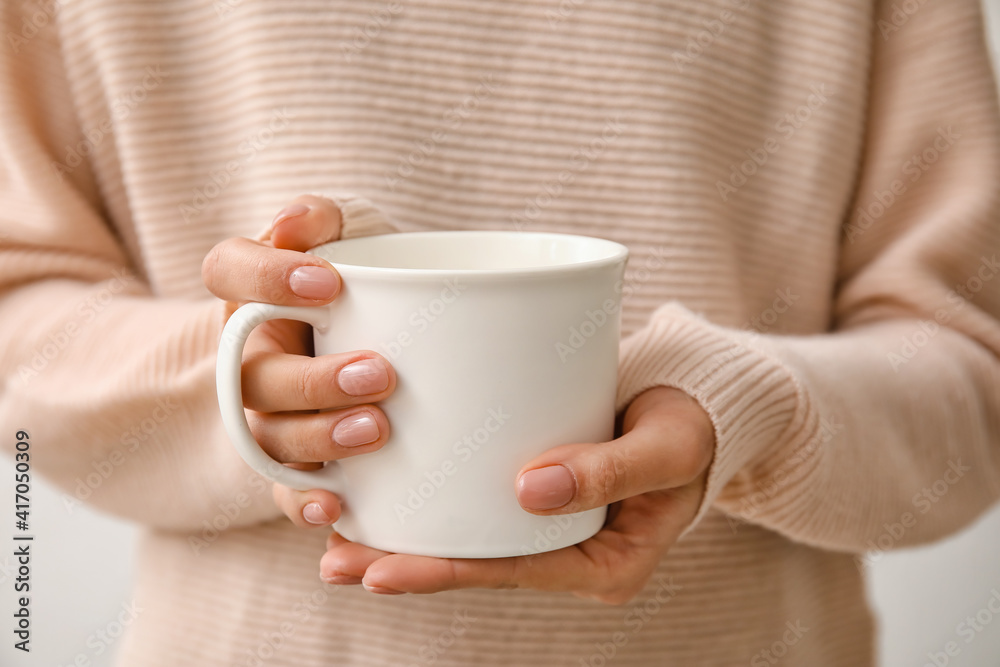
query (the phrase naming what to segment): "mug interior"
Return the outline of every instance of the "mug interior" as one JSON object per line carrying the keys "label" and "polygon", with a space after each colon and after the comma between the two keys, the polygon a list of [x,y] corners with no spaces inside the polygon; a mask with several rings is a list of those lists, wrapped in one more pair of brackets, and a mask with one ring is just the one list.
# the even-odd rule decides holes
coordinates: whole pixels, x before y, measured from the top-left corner
{"label": "mug interior", "polygon": [[389,234],[344,240],[324,245],[310,251],[335,264],[417,272],[437,271],[486,272],[534,271],[614,263],[627,256],[627,247],[612,241],[584,236],[546,233],[491,231],[446,231]]}

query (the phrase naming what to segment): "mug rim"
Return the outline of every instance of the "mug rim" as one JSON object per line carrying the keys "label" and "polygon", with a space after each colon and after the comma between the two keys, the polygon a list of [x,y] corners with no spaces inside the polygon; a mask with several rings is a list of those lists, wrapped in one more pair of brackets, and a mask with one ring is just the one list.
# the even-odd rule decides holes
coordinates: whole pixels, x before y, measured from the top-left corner
{"label": "mug rim", "polygon": [[[612,266],[628,259],[629,249],[623,244],[604,238],[582,235],[551,232],[529,232],[498,230],[446,230],[442,231],[424,231],[392,233],[338,240],[317,246],[307,251],[326,260],[338,270],[360,275],[390,277],[405,277],[409,278],[428,277],[434,278],[455,276],[468,277],[502,277],[556,275]],[[605,256],[576,262],[527,267],[482,269],[478,268],[416,268],[371,266],[363,264],[351,264],[333,260],[324,255],[323,250],[335,246],[371,244],[391,236],[396,241],[428,237],[487,237],[492,236],[513,237],[532,237],[540,240],[549,239],[607,246],[608,252]]]}

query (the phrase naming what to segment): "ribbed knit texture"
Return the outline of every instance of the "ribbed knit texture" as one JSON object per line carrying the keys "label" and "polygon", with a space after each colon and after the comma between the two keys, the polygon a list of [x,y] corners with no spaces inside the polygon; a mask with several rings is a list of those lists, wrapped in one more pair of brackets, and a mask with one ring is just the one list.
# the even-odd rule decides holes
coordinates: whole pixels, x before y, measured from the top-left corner
{"label": "ribbed knit texture", "polygon": [[[121,651],[122,666],[215,666],[564,665],[872,665],[874,626],[863,594],[864,551],[936,540],[969,523],[1000,496],[1000,264],[1000,162],[996,96],[976,0],[928,2],[675,0],[648,3],[587,0],[366,2],[339,0],[91,0],[61,3],[3,3],[0,30],[8,42],[0,60],[0,370],[4,379],[0,422],[30,428],[36,469],[74,496],[146,526],[137,560],[139,617]],[[226,309],[201,285],[201,260],[214,244],[230,236],[257,236],[280,207],[302,192],[328,195],[342,206],[347,236],[399,230],[508,229],[583,233],[625,242],[632,253],[625,286],[619,408],[652,385],[678,386],[696,397],[715,420],[718,446],[699,519],[662,561],[643,594],[622,608],[534,590],[467,590],[427,596],[376,597],[357,587],[325,587],[317,577],[325,532],[296,530],[273,506],[269,487],[239,460],[223,431],[215,398],[214,359]],[[87,477],[110,460],[114,471],[91,489]]]}

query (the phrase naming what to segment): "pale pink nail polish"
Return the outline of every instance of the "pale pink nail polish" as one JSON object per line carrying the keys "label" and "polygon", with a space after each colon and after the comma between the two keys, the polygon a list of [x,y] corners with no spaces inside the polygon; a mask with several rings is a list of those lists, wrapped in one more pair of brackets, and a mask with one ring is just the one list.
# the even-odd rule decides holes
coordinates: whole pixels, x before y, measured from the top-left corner
{"label": "pale pink nail polish", "polygon": [[389,377],[387,371],[381,362],[371,359],[366,359],[349,364],[342,368],[338,375],[338,383],[343,392],[352,396],[363,396],[377,393],[387,389],[389,382]]}
{"label": "pale pink nail polish", "polygon": [[277,213],[271,224],[272,228],[276,226],[282,222],[291,218],[303,215],[307,213],[312,209],[308,206],[303,204],[293,204],[284,208]]}
{"label": "pale pink nail polish", "polygon": [[575,493],[575,480],[569,469],[561,465],[553,465],[525,472],[519,479],[517,485],[517,495],[520,503],[525,509],[544,510],[553,509],[563,506],[571,500]]}
{"label": "pale pink nail polish", "polygon": [[332,298],[336,292],[339,285],[338,276],[332,271],[323,267],[313,266],[303,266],[292,272],[289,278],[289,286],[293,293],[302,298],[317,300],[324,300]]}
{"label": "pale pink nail polish", "polygon": [[361,414],[348,417],[338,422],[333,431],[333,439],[339,445],[345,447],[353,447],[368,444],[376,441],[379,436],[378,425],[370,414]]}
{"label": "pale pink nail polish", "polygon": [[308,504],[303,508],[302,513],[303,517],[308,523],[316,525],[323,525],[330,522],[330,518],[319,503],[313,502]]}
{"label": "pale pink nail polish", "polygon": [[406,593],[388,588],[377,586],[372,586],[363,583],[363,587],[368,591],[372,593],[386,595],[402,595]]}

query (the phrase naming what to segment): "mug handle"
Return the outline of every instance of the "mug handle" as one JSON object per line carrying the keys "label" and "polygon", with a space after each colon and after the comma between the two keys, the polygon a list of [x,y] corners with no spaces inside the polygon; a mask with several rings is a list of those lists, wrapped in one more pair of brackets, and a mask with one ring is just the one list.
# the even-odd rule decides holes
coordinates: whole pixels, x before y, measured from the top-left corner
{"label": "mug handle", "polygon": [[329,307],[292,307],[252,302],[242,306],[231,315],[222,333],[218,352],[216,377],[218,397],[224,427],[230,439],[245,462],[258,473],[276,483],[298,490],[324,489],[339,495],[344,491],[345,486],[341,467],[330,461],[321,470],[308,471],[290,468],[276,461],[263,451],[251,433],[244,411],[241,382],[242,355],[249,334],[257,326],[269,320],[280,319],[298,320],[309,324],[322,333],[329,327]]}

